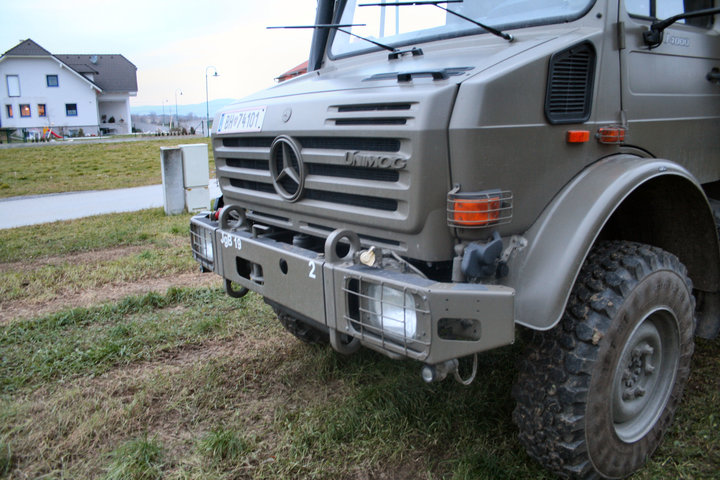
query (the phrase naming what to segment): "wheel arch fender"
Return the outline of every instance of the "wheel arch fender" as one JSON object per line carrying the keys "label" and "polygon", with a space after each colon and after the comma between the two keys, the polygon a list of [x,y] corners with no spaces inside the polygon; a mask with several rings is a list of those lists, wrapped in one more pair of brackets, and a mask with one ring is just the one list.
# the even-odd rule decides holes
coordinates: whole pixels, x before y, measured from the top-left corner
{"label": "wheel arch fender", "polygon": [[[675,254],[687,267],[696,289],[711,292],[720,290],[720,253],[716,228],[708,201],[699,183],[686,169],[671,161],[622,154],[599,160],[585,169],[560,191],[525,234],[528,244],[513,261],[508,282],[516,291],[516,323],[538,330],[546,330],[555,326],[560,320],[578,274],[592,246],[599,238],[632,240],[652,244]],[[644,215],[639,220],[632,215]]]}

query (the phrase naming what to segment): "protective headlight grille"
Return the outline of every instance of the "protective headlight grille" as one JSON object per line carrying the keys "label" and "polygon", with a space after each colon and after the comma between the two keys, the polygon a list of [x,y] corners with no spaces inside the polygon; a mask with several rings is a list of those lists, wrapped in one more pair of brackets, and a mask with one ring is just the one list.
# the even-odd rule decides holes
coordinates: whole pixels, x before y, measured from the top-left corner
{"label": "protective headlight grille", "polygon": [[345,319],[357,336],[384,349],[420,359],[427,356],[430,343],[429,308],[419,293],[407,288],[399,288],[393,285],[368,281],[360,278],[347,280],[344,291],[346,295],[346,310]]}
{"label": "protective headlight grille", "polygon": [[207,270],[213,270],[214,264],[213,233],[212,229],[206,228],[201,225],[195,223],[191,223],[190,235],[191,237],[191,246],[194,258]]}
{"label": "protective headlight grille", "polygon": [[467,192],[459,193],[457,189],[448,193],[447,202],[447,221],[449,226],[461,228],[482,228],[511,223],[513,212],[513,196],[511,191],[493,190],[478,192]]}

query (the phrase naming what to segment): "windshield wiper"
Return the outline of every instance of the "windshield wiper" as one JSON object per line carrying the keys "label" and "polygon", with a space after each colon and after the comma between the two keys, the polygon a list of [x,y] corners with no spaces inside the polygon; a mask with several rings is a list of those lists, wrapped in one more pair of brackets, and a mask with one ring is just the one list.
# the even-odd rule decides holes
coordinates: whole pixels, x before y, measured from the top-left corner
{"label": "windshield wiper", "polygon": [[353,33],[344,29],[344,28],[366,26],[366,24],[314,24],[316,25],[294,26],[275,26],[267,27],[267,29],[307,29],[330,28],[336,29],[336,30],[346,34],[360,39],[375,45],[388,51],[394,54],[398,52],[396,48],[386,45],[365,37]]}
{"label": "windshield wiper", "polygon": [[425,5],[432,5],[444,11],[469,22],[484,29],[490,33],[511,42],[515,39],[513,35],[506,33],[477,21],[454,11],[447,9],[439,4],[456,3],[462,3],[464,0],[446,0],[442,1],[430,0],[420,0],[418,1],[404,1],[389,3],[379,3],[359,4],[358,7],[373,6],[387,7],[390,6],[402,6]]}

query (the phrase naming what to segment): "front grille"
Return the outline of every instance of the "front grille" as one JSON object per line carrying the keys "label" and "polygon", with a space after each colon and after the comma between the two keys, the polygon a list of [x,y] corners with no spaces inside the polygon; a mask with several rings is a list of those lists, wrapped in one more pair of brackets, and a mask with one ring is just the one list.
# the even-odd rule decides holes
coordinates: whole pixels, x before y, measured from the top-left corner
{"label": "front grille", "polygon": [[[252,137],[222,138],[222,145],[215,151],[219,177],[231,198],[235,194],[249,195],[260,194],[266,199],[268,194],[280,196],[273,183],[273,170],[279,178],[278,182],[281,193],[292,194],[298,193],[298,197],[292,200],[300,202],[305,200],[356,207],[386,212],[396,212],[399,207],[399,202],[407,188],[407,183],[400,183],[408,162],[408,155],[401,152],[403,140],[399,138],[330,136],[330,137],[311,136],[285,137],[287,141],[294,144],[302,157],[304,176],[304,187],[300,193],[297,175],[288,174],[278,175],[278,172],[292,170],[299,173],[301,169],[297,159],[280,157],[281,150],[273,146],[274,137]],[[271,159],[271,150],[276,157]],[[344,185],[340,191],[337,185]]]}

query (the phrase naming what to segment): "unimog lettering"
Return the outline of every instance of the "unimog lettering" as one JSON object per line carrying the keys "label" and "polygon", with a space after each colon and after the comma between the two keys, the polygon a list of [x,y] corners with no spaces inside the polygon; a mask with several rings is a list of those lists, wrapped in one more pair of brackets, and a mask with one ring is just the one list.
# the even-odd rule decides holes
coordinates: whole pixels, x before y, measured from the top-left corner
{"label": "unimog lettering", "polygon": [[[239,297],[251,290],[265,297],[289,332],[307,342],[326,342],[341,355],[366,347],[395,358],[415,359],[423,381],[436,382],[452,376],[466,385],[474,380],[479,353],[513,344],[518,330],[530,330],[513,392],[518,438],[530,455],[562,478],[625,478],[640,468],[662,441],[688,380],[695,337],[717,338],[720,323],[720,0],[682,1],[567,0],[563,1],[514,0],[443,2],[364,2],[360,0],[318,0],[307,74],[241,100],[218,113],[211,139],[224,208],[191,219],[191,251],[203,268],[223,276],[228,296]],[[476,368],[458,368],[463,357]],[[286,115],[289,105],[303,117]]]}
{"label": "unimog lettering", "polygon": [[374,168],[401,170],[407,166],[407,161],[405,158],[394,156],[385,156],[366,154],[358,152],[347,152],[346,154],[345,161],[346,165],[352,166]]}

